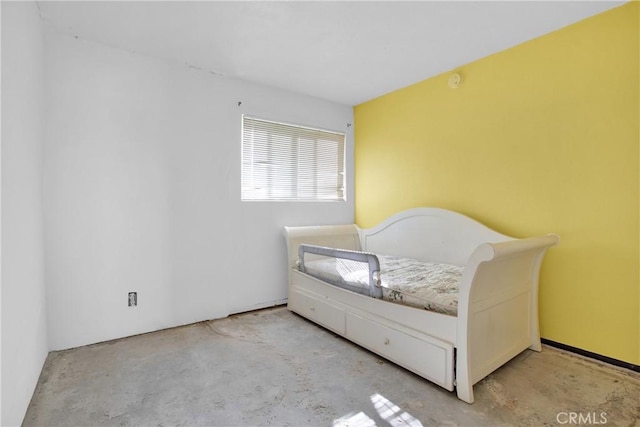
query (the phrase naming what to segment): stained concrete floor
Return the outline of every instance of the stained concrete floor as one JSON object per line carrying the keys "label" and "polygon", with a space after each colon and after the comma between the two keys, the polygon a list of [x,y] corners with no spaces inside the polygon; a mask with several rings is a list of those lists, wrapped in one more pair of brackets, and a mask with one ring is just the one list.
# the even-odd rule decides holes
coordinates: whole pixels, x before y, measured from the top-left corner
{"label": "stained concrete floor", "polygon": [[256,426],[260,425],[285,426],[525,426],[584,425],[637,426],[640,412],[640,375],[547,347],[540,353],[526,351],[475,386],[475,403],[470,405],[458,400],[455,395],[305,320],[281,307],[279,307],[49,354],[23,425],[72,426]]}

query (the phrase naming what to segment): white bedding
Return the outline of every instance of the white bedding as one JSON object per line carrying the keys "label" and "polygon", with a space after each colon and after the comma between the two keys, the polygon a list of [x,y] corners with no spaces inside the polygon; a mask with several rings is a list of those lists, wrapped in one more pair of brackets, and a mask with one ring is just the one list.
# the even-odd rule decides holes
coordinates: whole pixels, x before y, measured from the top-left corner
{"label": "white bedding", "polygon": [[[456,265],[437,263],[428,263],[408,258],[404,258],[385,255],[377,255],[380,263],[380,276],[384,300],[409,306],[453,316],[457,316],[458,294],[459,285],[464,268]],[[337,258],[324,258],[305,262],[306,273],[338,286],[346,284],[364,289],[368,289],[369,284],[368,267],[366,263]]]}

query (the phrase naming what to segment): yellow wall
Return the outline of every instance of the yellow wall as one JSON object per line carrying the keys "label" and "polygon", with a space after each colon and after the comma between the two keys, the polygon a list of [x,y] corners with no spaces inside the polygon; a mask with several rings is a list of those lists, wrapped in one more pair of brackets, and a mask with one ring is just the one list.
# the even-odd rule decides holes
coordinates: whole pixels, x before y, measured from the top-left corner
{"label": "yellow wall", "polygon": [[456,69],[463,75],[463,85],[454,90],[447,86],[448,72],[355,107],[356,223],[369,228],[391,214],[404,209],[419,206],[443,207],[462,212],[504,233],[520,237],[550,232],[558,233],[562,243],[548,252],[541,275],[540,308],[542,337],[634,364],[640,364],[639,263],[639,5],[635,1],[539,38]]}

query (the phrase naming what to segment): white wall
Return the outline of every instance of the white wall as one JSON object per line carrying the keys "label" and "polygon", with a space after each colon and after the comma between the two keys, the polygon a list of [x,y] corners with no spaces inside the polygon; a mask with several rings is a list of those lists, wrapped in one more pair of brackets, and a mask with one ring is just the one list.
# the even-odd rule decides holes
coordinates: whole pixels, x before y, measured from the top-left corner
{"label": "white wall", "polygon": [[42,181],[44,72],[43,67],[43,36],[40,19],[35,2],[2,2],[2,180],[2,236],[1,240],[2,320],[2,411],[1,426],[19,425],[22,421],[48,352],[44,276]]}
{"label": "white wall", "polygon": [[[286,298],[286,245],[280,229],[284,225],[353,222],[353,161],[352,108],[226,78],[184,66],[52,33],[46,43],[47,121],[45,151],[45,233],[49,335],[51,349],[61,349],[213,318],[280,302]],[[348,203],[240,202],[241,113],[348,132]],[[127,308],[127,292],[138,291],[138,308]]]}

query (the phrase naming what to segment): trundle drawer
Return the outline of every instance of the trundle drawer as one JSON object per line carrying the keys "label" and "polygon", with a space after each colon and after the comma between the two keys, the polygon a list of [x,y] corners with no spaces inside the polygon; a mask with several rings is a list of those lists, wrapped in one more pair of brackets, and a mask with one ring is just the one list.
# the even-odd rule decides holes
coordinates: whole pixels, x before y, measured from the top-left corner
{"label": "trundle drawer", "polygon": [[298,292],[294,291],[289,294],[288,306],[291,310],[344,336],[345,332],[345,310],[331,303],[331,300],[321,296],[316,297]]}
{"label": "trundle drawer", "polygon": [[353,341],[449,390],[453,390],[453,345],[416,332],[412,334],[406,333],[352,313],[346,313],[346,336]]}

